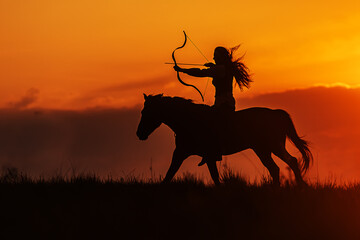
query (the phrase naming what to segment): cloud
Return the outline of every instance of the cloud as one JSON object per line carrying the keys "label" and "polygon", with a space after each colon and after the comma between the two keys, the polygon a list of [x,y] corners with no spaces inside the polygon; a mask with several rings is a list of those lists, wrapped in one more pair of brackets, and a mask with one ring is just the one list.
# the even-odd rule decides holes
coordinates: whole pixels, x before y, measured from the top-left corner
{"label": "cloud", "polygon": [[171,78],[168,76],[160,76],[155,78],[144,79],[140,81],[136,81],[128,82],[120,84],[117,84],[103,88],[97,90],[94,92],[100,93],[121,92],[135,90],[153,88],[157,88],[157,87],[166,85],[166,83],[169,83]]}
{"label": "cloud", "polygon": [[349,88],[340,86],[330,87],[317,86],[305,89],[298,89],[275,93],[262,94],[252,98],[243,98],[238,100],[240,108],[255,106],[260,106],[285,109],[292,117],[299,134],[304,136],[312,143],[312,147],[316,160],[312,171],[314,176],[318,174],[317,170],[322,177],[328,176],[330,172],[346,178],[357,178],[360,174],[360,164],[359,160],[360,150],[358,146],[360,135],[360,88]]}
{"label": "cloud", "polygon": [[[122,176],[130,174],[149,176],[151,166],[155,173],[164,175],[170,163],[172,152],[174,148],[174,135],[168,127],[162,126],[151,135],[147,141],[139,141],[135,134],[140,117],[140,107],[128,109],[102,109],[79,111],[41,110],[26,110],[6,109],[0,110],[0,164],[4,166],[13,166],[32,174],[53,174],[57,171],[64,173],[74,170],[79,172],[86,171],[93,171],[102,175]],[[257,106],[285,109],[292,116],[297,132],[311,142],[311,148],[315,157],[315,162],[309,173],[310,179],[319,176],[322,180],[332,173],[350,180],[360,177],[360,167],[359,162],[360,150],[358,146],[360,137],[360,88],[330,87],[312,87],[307,89],[300,89],[281,92],[263,94],[250,98],[244,98],[238,99],[238,108]],[[247,176],[260,178],[260,174],[266,173],[265,169],[255,155],[250,151],[226,157],[228,164]],[[199,157],[194,157],[184,162],[180,170],[199,174],[204,177],[209,177],[206,167],[196,167]],[[288,147],[295,155],[300,156],[293,148]],[[281,166],[283,171],[285,165],[276,160]]]}
{"label": "cloud", "polygon": [[14,102],[10,102],[9,105],[9,106],[13,108],[20,109],[26,108],[37,101],[38,100],[39,90],[35,88],[30,88],[22,98],[18,101]]}
{"label": "cloud", "polygon": [[[23,171],[36,175],[44,173],[53,174],[57,171],[64,173],[74,170],[78,172],[95,172],[107,177],[110,173],[114,176],[122,176],[133,172],[137,174],[148,173],[151,157],[155,165],[161,159],[169,159],[173,150],[173,142],[168,140],[171,136],[169,131],[163,127],[154,134],[149,142],[140,142],[135,135],[140,116],[140,109],[110,109],[78,111],[40,110],[0,110],[0,165],[16,167]],[[167,149],[160,152],[158,146],[163,146]]]}
{"label": "cloud", "polygon": [[[106,87],[95,89],[91,91],[85,93],[72,100],[72,105],[79,106],[84,106],[88,107],[101,106],[106,107],[121,106],[128,105],[133,106],[137,105],[143,101],[141,92],[147,93],[152,92],[156,89],[160,89],[164,90],[172,85],[171,83],[170,77],[166,76],[159,76],[161,77],[151,78],[140,80],[129,81],[125,83],[111,85]],[[140,93],[136,94],[133,93]]]}
{"label": "cloud", "polygon": [[302,124],[310,131],[320,131],[327,130],[331,128],[338,128],[346,124],[357,125],[360,119],[360,114],[357,113],[360,106],[360,88],[348,88],[339,86],[333,87],[327,87],[320,86],[304,89],[298,89],[275,93],[262,94],[251,98],[242,98],[238,100],[239,107],[264,106],[274,108],[283,108],[288,111],[298,121]]}

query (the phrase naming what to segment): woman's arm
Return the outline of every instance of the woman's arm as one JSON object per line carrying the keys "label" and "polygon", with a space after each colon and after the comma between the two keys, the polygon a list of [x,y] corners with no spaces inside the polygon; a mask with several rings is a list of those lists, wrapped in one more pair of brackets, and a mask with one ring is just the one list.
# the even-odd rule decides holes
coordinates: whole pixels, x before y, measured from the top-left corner
{"label": "woman's arm", "polygon": [[183,71],[182,72],[187,74],[191,76],[198,77],[213,77],[213,75],[211,73],[210,69],[202,69],[196,68],[192,68],[190,69],[183,69]]}
{"label": "woman's arm", "polygon": [[212,72],[211,68],[205,69],[194,68],[188,69],[181,68],[177,66],[174,66],[174,69],[177,71],[185,73],[191,76],[198,77],[213,77],[213,70]]}

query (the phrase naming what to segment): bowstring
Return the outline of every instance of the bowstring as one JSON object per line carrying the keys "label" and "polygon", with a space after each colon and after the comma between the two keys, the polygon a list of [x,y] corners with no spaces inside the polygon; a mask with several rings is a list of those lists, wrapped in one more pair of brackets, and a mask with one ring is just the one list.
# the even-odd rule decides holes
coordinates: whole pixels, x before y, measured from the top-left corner
{"label": "bowstring", "polygon": [[[187,35],[186,33],[187,37],[193,45],[198,51],[206,60],[208,63],[209,61],[207,58],[202,52],[191,39],[188,34]],[[208,78],[204,91],[204,94],[203,94],[205,98],[206,92],[210,78]]]}

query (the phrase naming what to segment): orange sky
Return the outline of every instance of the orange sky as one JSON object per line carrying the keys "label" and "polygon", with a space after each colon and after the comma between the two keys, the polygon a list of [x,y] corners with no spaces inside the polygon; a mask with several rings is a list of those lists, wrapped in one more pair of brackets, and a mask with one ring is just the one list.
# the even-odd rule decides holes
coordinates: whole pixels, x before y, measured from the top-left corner
{"label": "orange sky", "polygon": [[[19,106],[19,101],[28,100],[24,107],[38,107],[64,109],[78,109],[99,106],[123,107],[142,104],[142,92],[184,96],[200,101],[199,95],[192,89],[183,86],[177,81],[175,71],[163,62],[171,61],[171,51],[183,42],[182,30],[186,31],[191,38],[208,58],[212,59],[213,49],[219,45],[230,47],[242,43],[241,52],[246,52],[245,61],[253,73],[254,84],[251,89],[242,93],[235,91],[237,95],[251,96],[261,93],[297,88],[304,88],[319,84],[332,84],[339,83],[351,86],[359,86],[360,42],[360,28],[359,1],[284,1],[195,1],[106,1],[40,0],[34,1],[0,0],[0,107]],[[177,52],[177,60],[184,62],[202,63],[206,61],[189,42],[185,48]],[[204,91],[207,79],[183,78],[194,84]],[[214,88],[210,87],[205,96],[207,103],[212,104]]]}
{"label": "orange sky", "polygon": [[[360,175],[358,141],[360,134],[358,110],[360,82],[360,4],[359,0],[327,1],[294,0],[250,1],[214,1],[210,0],[190,1],[46,0],[0,0],[0,126],[2,134],[0,141],[5,147],[0,150],[0,163],[19,164],[22,168],[33,171],[40,161],[51,164],[66,159],[85,160],[86,164],[93,158],[96,168],[103,167],[107,175],[106,162],[118,174],[137,168],[138,174],[147,173],[150,158],[157,173],[164,175],[171,157],[173,135],[168,128],[161,127],[147,142],[139,142],[135,135],[140,106],[143,101],[142,93],[163,93],[167,95],[191,98],[198,102],[202,101],[196,90],[180,85],[171,66],[163,63],[171,61],[171,52],[183,43],[183,29],[210,61],[215,46],[232,47],[241,43],[239,54],[246,53],[245,60],[253,75],[254,82],[251,88],[242,92],[235,90],[238,109],[251,106],[261,106],[286,109],[292,116],[300,135],[305,135],[310,142],[316,160],[308,176],[311,180],[319,177],[324,180],[331,172],[349,179],[358,179]],[[250,177],[261,177],[266,171],[254,154],[247,152],[228,157],[230,164]],[[206,61],[190,42],[175,54],[179,62],[202,63]],[[184,80],[195,85],[204,93],[207,79],[198,79],[182,75]],[[197,159],[186,163],[182,170],[201,171],[208,176],[204,168],[196,168]],[[204,97],[207,104],[213,104],[214,90],[210,83]],[[50,108],[62,111],[14,111],[2,108],[24,109],[33,108]],[[101,107],[128,108],[101,115]],[[70,109],[75,110],[100,107],[99,119],[96,112],[64,111]],[[250,164],[247,158],[251,159],[257,168]],[[319,85],[329,88],[314,88]]]}

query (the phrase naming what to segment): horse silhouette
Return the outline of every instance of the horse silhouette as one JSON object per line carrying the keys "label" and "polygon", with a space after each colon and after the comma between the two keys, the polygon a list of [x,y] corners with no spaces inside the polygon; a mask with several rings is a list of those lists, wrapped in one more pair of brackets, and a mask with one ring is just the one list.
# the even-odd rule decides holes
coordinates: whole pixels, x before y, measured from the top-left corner
{"label": "horse silhouette", "polygon": [[[287,163],[294,173],[297,183],[302,185],[306,184],[301,175],[307,171],[312,160],[312,155],[308,147],[308,143],[299,137],[296,131],[293,123],[289,115],[286,111],[279,109],[274,110],[266,108],[255,107],[229,113],[222,115],[207,105],[201,104],[195,104],[190,100],[178,97],[168,97],[161,94],[153,96],[144,94],[144,106],[141,112],[142,116],[136,134],[140,140],[146,140],[151,133],[163,123],[170,127],[175,132],[175,141],[176,147],[173,154],[171,163],[163,182],[170,182],[185,159],[192,155],[197,155],[203,158],[202,162],[207,164],[211,177],[215,184],[220,184],[219,175],[216,163],[219,160],[216,155],[230,155],[248,149],[252,149],[260,159],[263,164],[269,171],[275,185],[279,185],[279,168],[271,157],[272,153]],[[297,159],[289,154],[285,147],[286,137],[295,145],[302,155],[301,164],[298,163]]]}

